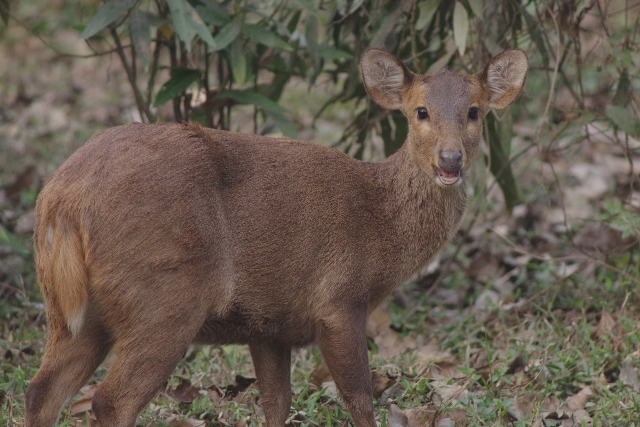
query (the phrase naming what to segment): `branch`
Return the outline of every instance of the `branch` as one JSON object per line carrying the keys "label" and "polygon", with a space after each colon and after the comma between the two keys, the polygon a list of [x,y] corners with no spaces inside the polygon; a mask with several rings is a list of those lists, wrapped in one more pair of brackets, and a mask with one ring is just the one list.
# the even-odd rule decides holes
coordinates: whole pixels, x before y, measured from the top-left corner
{"label": "branch", "polygon": [[142,117],[146,116],[147,120],[151,122],[155,122],[155,117],[145,102],[136,82],[135,72],[128,63],[124,52],[124,48],[118,35],[115,27],[111,27],[110,32],[117,46],[116,51],[120,58],[127,75],[130,84],[133,90],[138,109]]}

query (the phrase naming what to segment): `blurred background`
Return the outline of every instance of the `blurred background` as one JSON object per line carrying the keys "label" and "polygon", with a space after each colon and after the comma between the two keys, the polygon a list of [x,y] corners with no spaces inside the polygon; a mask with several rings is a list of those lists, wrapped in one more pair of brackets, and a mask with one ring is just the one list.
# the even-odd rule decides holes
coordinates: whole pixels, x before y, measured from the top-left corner
{"label": "blurred background", "polygon": [[[485,143],[471,173],[469,210],[454,240],[386,303],[371,332],[372,365],[403,388],[399,397],[379,403],[377,416],[386,423],[396,402],[400,411],[443,404],[465,411],[468,425],[521,425],[588,422],[603,425],[639,425],[640,255],[640,114],[638,94],[640,87],[640,0],[247,0],[233,1],[203,0],[34,0],[27,2],[0,0],[0,405],[4,424],[21,425],[24,391],[42,356],[45,333],[44,312],[33,265],[32,234],[35,201],[44,179],[96,131],[132,121],[151,122],[193,121],[220,129],[296,138],[337,148],[365,161],[381,161],[399,148],[407,133],[406,119],[398,112],[385,111],[368,100],[358,71],[358,57],[370,46],[396,53],[415,73],[432,73],[446,67],[459,72],[478,73],[490,57],[509,47],[519,47],[529,55],[530,67],[526,85],[517,102],[505,111],[493,111],[485,118]],[[443,360],[416,357],[444,352],[462,376],[448,378],[460,382],[464,397],[435,400],[437,379],[424,373]],[[210,425],[230,425],[248,417],[242,411],[214,417],[215,398],[197,412],[192,401],[185,406],[157,403],[175,416],[204,420]],[[318,352],[304,350],[298,357],[299,377],[294,374],[294,392],[307,405],[309,374],[320,362]],[[175,379],[188,377],[202,390],[209,386],[191,377],[213,368],[197,365],[177,371]],[[317,419],[346,419],[329,395]],[[589,388],[589,400],[571,410],[563,401]],[[222,349],[190,357],[233,359],[236,350]],[[543,410],[552,396],[573,418]],[[144,418],[149,425],[169,418],[151,409]],[[64,425],[82,424],[82,416],[65,412]],[[483,367],[501,375],[479,375]]]}

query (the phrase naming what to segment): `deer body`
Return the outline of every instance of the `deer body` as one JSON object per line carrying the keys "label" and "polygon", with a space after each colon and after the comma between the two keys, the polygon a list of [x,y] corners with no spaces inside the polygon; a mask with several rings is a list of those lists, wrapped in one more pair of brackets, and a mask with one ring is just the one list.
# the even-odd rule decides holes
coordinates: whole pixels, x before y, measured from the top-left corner
{"label": "deer body", "polygon": [[[283,426],[291,403],[289,376],[291,348],[317,342],[357,427],[374,426],[365,332],[366,316],[391,292],[431,258],[455,231],[466,206],[465,173],[476,153],[482,131],[477,114],[513,101],[521,89],[526,71],[526,56],[520,51],[507,51],[484,68],[484,75],[464,76],[445,71],[433,76],[414,76],[394,56],[372,49],[363,55],[363,79],[372,98],[385,108],[401,108],[409,120],[409,138],[402,148],[387,160],[376,164],[359,162],[338,151],[303,142],[203,129],[196,125],[151,125],[131,124],[104,131],[85,143],[49,180],[38,198],[35,240],[37,270],[47,306],[49,334],[44,361],[27,392],[26,427],[52,426],[62,407],[88,379],[112,347],[119,355],[92,400],[96,426],[133,426],[138,413],[164,383],[190,342],[210,344],[247,343],[250,349],[260,389],[260,402],[269,426]],[[491,91],[491,66],[512,73],[500,91]],[[443,107],[429,106],[431,97]],[[425,120],[422,108],[431,112]]]}

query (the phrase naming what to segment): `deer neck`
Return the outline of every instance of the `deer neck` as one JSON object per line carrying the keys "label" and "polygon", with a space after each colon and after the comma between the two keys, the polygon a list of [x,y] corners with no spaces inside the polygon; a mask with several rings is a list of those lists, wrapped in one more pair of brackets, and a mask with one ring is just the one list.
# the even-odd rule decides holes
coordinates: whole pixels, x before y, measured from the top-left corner
{"label": "deer neck", "polygon": [[456,232],[466,205],[466,184],[445,188],[436,184],[433,178],[413,161],[408,148],[408,144],[404,144],[396,153],[383,162],[377,164],[377,171],[382,185],[386,187],[386,210],[401,247],[401,264],[406,278],[429,261],[435,254]]}

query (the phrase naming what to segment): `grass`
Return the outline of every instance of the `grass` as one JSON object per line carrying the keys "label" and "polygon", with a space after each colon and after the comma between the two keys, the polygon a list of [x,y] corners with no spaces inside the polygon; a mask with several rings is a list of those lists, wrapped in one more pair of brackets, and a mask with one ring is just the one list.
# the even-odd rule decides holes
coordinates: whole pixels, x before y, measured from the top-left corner
{"label": "grass", "polygon": [[[601,292],[596,283],[581,283],[582,289],[571,287],[552,292],[539,292],[518,307],[494,306],[482,311],[470,306],[445,310],[433,299],[423,298],[410,308],[400,308],[390,302],[386,311],[391,313],[391,331],[403,342],[415,341],[417,345],[391,355],[371,340],[371,369],[393,380],[376,401],[376,417],[384,426],[388,419],[391,403],[408,414],[412,409],[434,407],[443,415],[463,411],[468,426],[487,426],[491,425],[530,426],[543,419],[547,425],[561,425],[561,417],[554,420],[552,406],[564,406],[568,417],[577,411],[568,409],[566,401],[588,387],[592,394],[580,407],[595,426],[640,426],[640,383],[637,378],[640,355],[640,317],[630,291],[623,292],[632,285],[621,285],[620,298],[584,300],[582,309],[564,310],[555,307],[570,304],[577,308],[585,294],[598,296]],[[202,420],[208,425],[262,425],[255,385],[224,398],[225,390],[238,386],[235,376],[254,377],[247,346],[205,347],[189,349],[166,385],[171,390],[186,378],[197,392],[194,400],[177,402],[161,392],[139,416],[139,425],[175,425],[180,420]],[[10,426],[22,425],[24,394],[29,380],[36,371],[42,355],[45,329],[41,310],[26,302],[21,306],[15,301],[2,307],[0,349],[0,424]],[[340,400],[326,383],[319,390],[312,384],[311,373],[321,362],[319,351],[312,347],[295,351],[293,359],[292,374],[293,406],[289,423],[298,426],[348,425],[349,417]],[[59,425],[85,425],[87,414],[71,416],[66,408]],[[536,287],[544,288],[548,274],[544,274],[544,265],[532,264],[530,274],[542,280]],[[438,350],[447,352],[444,357],[425,352],[423,343],[436,342]],[[99,383],[107,371],[101,367],[89,383]],[[405,292],[416,292],[416,287],[406,286]],[[450,390],[458,391],[452,398]]]}

